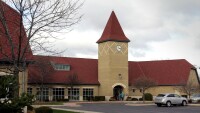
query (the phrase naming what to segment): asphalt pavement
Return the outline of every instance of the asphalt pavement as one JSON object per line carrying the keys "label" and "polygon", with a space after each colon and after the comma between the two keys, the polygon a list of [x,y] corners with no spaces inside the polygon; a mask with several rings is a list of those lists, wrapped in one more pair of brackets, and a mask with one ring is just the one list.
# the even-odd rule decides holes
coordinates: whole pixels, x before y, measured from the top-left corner
{"label": "asphalt pavement", "polygon": [[200,113],[200,106],[192,106],[190,105],[186,106],[182,106],[164,107],[166,106],[160,107],[155,106],[157,105],[151,104],[139,104],[115,103],[78,103],[77,106],[65,106],[67,105],[61,106],[52,106],[52,108],[66,110],[75,111],[85,113]]}

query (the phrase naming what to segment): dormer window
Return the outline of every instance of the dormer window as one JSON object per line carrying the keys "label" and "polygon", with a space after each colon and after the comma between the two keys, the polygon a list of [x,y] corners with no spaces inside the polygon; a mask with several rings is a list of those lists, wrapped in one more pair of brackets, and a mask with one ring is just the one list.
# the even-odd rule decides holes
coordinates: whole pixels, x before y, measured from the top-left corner
{"label": "dormer window", "polygon": [[54,68],[55,70],[59,70],[70,71],[70,65],[66,64],[54,64]]}

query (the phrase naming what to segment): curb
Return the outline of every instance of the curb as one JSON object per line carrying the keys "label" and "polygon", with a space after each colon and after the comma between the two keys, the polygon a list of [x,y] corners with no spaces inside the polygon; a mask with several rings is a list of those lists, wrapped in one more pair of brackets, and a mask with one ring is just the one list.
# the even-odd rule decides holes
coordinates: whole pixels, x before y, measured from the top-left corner
{"label": "curb", "polygon": [[197,106],[195,107],[200,106],[200,104],[188,104],[188,106]]}
{"label": "curb", "polygon": [[151,106],[156,104],[126,104],[124,105],[131,106]]}

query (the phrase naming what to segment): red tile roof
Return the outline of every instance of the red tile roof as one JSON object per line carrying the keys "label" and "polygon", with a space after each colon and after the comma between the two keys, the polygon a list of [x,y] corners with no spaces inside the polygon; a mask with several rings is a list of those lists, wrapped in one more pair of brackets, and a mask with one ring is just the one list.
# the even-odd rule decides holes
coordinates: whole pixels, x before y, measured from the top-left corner
{"label": "red tile roof", "polygon": [[113,10],[108,21],[101,37],[97,42],[98,43],[100,43],[108,41],[112,41],[125,42],[130,42],[130,41],[125,35],[116,16]]}
{"label": "red tile roof", "polygon": [[[191,68],[194,68],[190,63],[183,59],[179,60],[171,60],[153,61],[149,61],[137,62],[129,61],[129,85],[130,85],[140,76],[144,75],[151,78],[156,81],[157,85],[178,85],[182,84],[188,80],[188,78]],[[49,57],[49,60],[54,63],[63,64],[68,64],[72,67],[70,71],[60,71],[56,70],[49,75],[47,76],[52,79],[50,79],[46,80],[45,83],[56,84],[56,83],[61,84],[68,84],[67,76],[72,73],[77,73],[79,82],[79,84],[95,85],[93,84],[99,85],[98,78],[98,61],[95,59],[72,58],[60,57]],[[37,69],[30,66],[29,69],[29,83],[35,83],[34,76],[38,82],[40,80],[37,80],[39,78],[37,74],[39,74],[40,73],[35,73],[33,72],[38,72]],[[39,57],[46,57],[44,56],[36,56],[36,58]]]}
{"label": "red tile roof", "polygon": [[[56,57],[50,56],[52,57],[42,56],[35,56],[36,58],[40,57],[44,57],[48,58],[51,63],[62,64],[66,64],[70,65],[70,71],[66,71],[54,70],[49,76],[48,74],[48,78],[52,78],[46,80],[45,83],[54,84],[69,84],[68,77],[71,74],[76,73],[78,77],[78,84],[86,84],[84,85],[90,84],[99,85],[98,78],[98,63],[97,65],[98,61],[96,59],[92,59],[74,58],[60,57]],[[29,65],[29,83],[37,83],[39,80],[38,74],[37,71],[38,71],[36,67],[33,66],[35,65],[31,65],[30,67]],[[44,68],[45,70],[45,67]]]}
{"label": "red tile roof", "polygon": [[129,62],[129,85],[130,85],[140,76],[146,76],[154,80],[157,84],[158,85],[181,85],[186,84],[188,79],[189,75],[191,69],[194,68],[189,62],[183,59],[179,59],[181,60],[168,60],[152,61],[134,62]]}
{"label": "red tile roof", "polygon": [[[14,46],[14,48],[15,58],[18,54],[19,39],[20,29],[20,17],[19,13],[5,3],[1,1],[0,2],[0,8],[4,10],[4,13],[6,21],[8,28],[9,33],[12,39],[12,42]],[[12,61],[13,59],[11,52],[11,47],[9,41],[9,39],[7,38],[5,30],[1,21],[0,22],[0,55],[0,60],[3,61]],[[21,50],[23,51],[25,46],[27,42],[27,37],[24,28],[21,29],[23,29],[22,32],[22,48]],[[32,58],[32,52],[29,45],[28,44],[28,48],[26,52],[25,53],[26,60],[31,60]],[[22,53],[21,54],[22,56]]]}

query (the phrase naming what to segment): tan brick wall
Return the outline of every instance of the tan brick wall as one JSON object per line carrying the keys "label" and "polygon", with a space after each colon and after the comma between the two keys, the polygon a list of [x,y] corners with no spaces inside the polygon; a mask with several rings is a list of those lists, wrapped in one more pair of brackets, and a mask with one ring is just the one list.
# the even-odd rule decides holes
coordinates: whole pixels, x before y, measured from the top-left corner
{"label": "tan brick wall", "polygon": [[[124,87],[124,93],[127,94],[128,94],[128,43],[120,42],[116,42],[111,41],[102,43],[99,44],[98,65],[98,79],[100,83],[99,91],[99,95],[102,96],[113,96],[113,85],[121,84],[126,87]],[[118,51],[116,47],[120,45],[121,47],[121,51]]]}
{"label": "tan brick wall", "polygon": [[191,70],[190,73],[188,83],[192,82],[194,85],[198,85],[199,87],[198,77],[197,79],[196,71],[195,70]]}
{"label": "tan brick wall", "polygon": [[[158,86],[150,88],[144,92],[149,93],[150,93],[154,96],[158,95],[160,93],[178,93],[178,89],[177,91],[175,86]],[[130,96],[142,96],[142,94],[139,89],[135,89],[135,91],[134,93],[131,89],[130,92]]]}
{"label": "tan brick wall", "polygon": [[[155,86],[157,87],[148,88],[150,89],[146,90],[146,93],[150,93],[154,96],[158,95],[160,93],[175,93],[181,95],[187,95],[180,90],[181,86]],[[194,85],[199,85],[198,79],[195,71],[193,70],[191,70],[189,74],[189,76],[188,83],[192,81],[192,83],[196,84]],[[138,89],[131,87],[130,88],[129,93],[130,95],[128,96],[137,97],[141,97],[142,95],[142,94]],[[134,93],[132,89],[135,89],[135,91]]]}
{"label": "tan brick wall", "polygon": [[[113,96],[113,88],[118,85],[119,85],[125,88],[126,91],[130,93],[125,94],[128,96],[140,98],[142,95],[142,93],[137,89],[136,88],[134,93],[132,90],[134,88],[130,87],[127,87],[124,82],[123,77],[122,76],[122,80],[115,76],[110,76],[110,78],[103,76],[108,79],[103,80],[101,86],[95,85],[84,85],[74,86],[75,88],[79,88],[80,94],[80,100],[84,99],[83,98],[83,88],[93,88],[94,90],[94,96],[102,96],[102,95],[107,97],[107,101],[109,98],[109,97]],[[179,91],[181,90],[177,89],[181,87],[179,86],[155,86],[157,87],[149,88],[150,89],[146,90],[146,93],[150,93],[154,96],[158,95],[160,93],[174,93],[182,95],[186,95],[183,93]],[[62,85],[47,85],[50,89],[55,88],[65,88],[65,98],[68,98],[68,88],[70,88],[70,86]],[[189,80],[190,80],[194,82],[196,84],[198,84],[197,76],[194,70],[192,70],[190,71]],[[28,86],[33,88],[33,94],[36,94],[36,88],[39,87],[34,85],[30,85]],[[50,90],[49,94],[51,97],[52,99],[53,93],[52,95],[52,90]],[[115,69],[114,72],[116,71]],[[129,78],[124,78],[127,79]],[[103,88],[105,89],[100,89]],[[99,92],[102,91],[104,92]],[[113,74],[112,72],[111,74]],[[103,86],[105,87],[102,87]]]}
{"label": "tan brick wall", "polygon": [[[78,86],[74,86],[74,88],[79,88],[80,101],[84,100],[83,99],[83,88],[92,88],[94,92],[94,96],[98,96],[98,87],[100,86],[96,85],[80,85]],[[65,89],[64,92],[65,95],[63,96],[66,98],[68,98],[68,88],[70,88],[70,86],[64,85],[46,85],[44,86],[49,88],[49,100],[52,100],[53,96],[53,94],[52,89],[55,88],[64,88]],[[40,87],[37,85],[28,85],[29,88],[32,88],[32,94],[35,95],[36,95],[37,91],[37,87],[38,88]]]}

